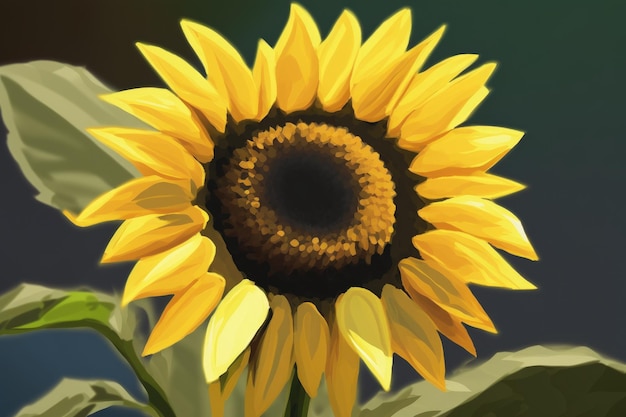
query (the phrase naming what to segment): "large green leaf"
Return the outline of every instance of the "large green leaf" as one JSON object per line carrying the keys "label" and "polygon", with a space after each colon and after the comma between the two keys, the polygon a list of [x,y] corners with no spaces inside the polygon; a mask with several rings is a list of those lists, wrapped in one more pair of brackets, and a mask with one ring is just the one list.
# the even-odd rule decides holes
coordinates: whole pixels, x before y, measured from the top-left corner
{"label": "large green leaf", "polygon": [[36,402],[23,408],[17,413],[15,417],[85,417],[112,406],[123,406],[143,411],[146,415],[158,417],[150,407],[137,401],[119,384],[111,381],[96,380],[90,381],[65,378],[58,385]]}
{"label": "large green leaf", "polygon": [[13,64],[0,67],[0,110],[8,132],[8,147],[26,178],[39,192],[37,199],[56,208],[78,212],[97,196],[138,175],[137,170],[128,162],[90,136],[84,129],[104,125],[145,126],[135,118],[99,99],[98,95],[111,92],[85,69],[51,61],[35,61],[30,63]]}
{"label": "large green leaf", "polygon": [[616,417],[626,416],[626,365],[607,359],[585,347],[555,347],[533,346],[515,353],[505,352],[496,354],[493,358],[479,365],[474,365],[456,372],[446,381],[447,391],[443,392],[425,382],[413,384],[397,394],[389,393],[379,394],[352,415],[360,417],[479,417],[485,416],[500,417],[559,417],[563,416]]}
{"label": "large green leaf", "polygon": [[61,328],[84,327],[108,329],[124,340],[132,340],[133,328],[125,318],[123,312],[117,307],[116,300],[112,297],[104,294],[87,291],[64,291],[31,284],[22,284],[14,289],[0,296],[0,335],[25,332],[45,328]]}
{"label": "large green leaf", "polygon": [[[154,378],[146,369],[144,362],[137,354],[137,347],[143,342],[135,333],[137,310],[132,307],[122,310],[117,299],[108,295],[89,291],[63,291],[30,284],[22,284],[0,297],[0,335],[22,333],[40,329],[63,328],[91,328],[105,336],[131,367],[146,391],[150,404],[162,417],[174,417],[175,415],[162,389]],[[150,311],[144,309],[149,316]]]}

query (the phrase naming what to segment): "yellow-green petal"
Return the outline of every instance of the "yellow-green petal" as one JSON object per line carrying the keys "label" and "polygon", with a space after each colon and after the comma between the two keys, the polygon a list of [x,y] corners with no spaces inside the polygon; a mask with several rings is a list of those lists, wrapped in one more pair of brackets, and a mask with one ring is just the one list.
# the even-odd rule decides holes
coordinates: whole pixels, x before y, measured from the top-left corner
{"label": "yellow-green petal", "polygon": [[167,180],[157,176],[148,176],[133,179],[99,196],[84,208],[78,215],[64,211],[65,215],[75,224],[81,227],[91,226],[98,223],[117,220],[123,220],[148,214],[177,212],[189,207],[195,194],[192,189],[190,180]]}
{"label": "yellow-green petal", "polygon": [[381,384],[382,388],[388,391],[390,387],[392,367],[392,359],[391,342],[387,318],[380,299],[368,290],[360,287],[351,287],[343,294],[338,297],[335,306],[337,316],[336,318],[339,330],[348,343],[358,354]]}
{"label": "yellow-green petal", "polygon": [[355,60],[361,44],[361,30],[358,20],[350,10],[344,10],[326,38],[320,45],[318,49],[319,69],[319,82],[317,94],[324,110],[328,112],[334,112],[339,110],[350,100],[350,78]]}
{"label": "yellow-green petal", "polygon": [[286,113],[307,109],[315,100],[319,78],[319,71],[317,55],[317,48],[320,42],[319,31],[315,23],[307,11],[297,4],[292,3],[288,21],[275,46],[276,60],[277,100],[278,107]]}
{"label": "yellow-green petal", "polygon": [[430,178],[415,187],[415,191],[423,197],[432,200],[467,195],[484,198],[492,199],[512,194],[526,188],[523,184],[498,176],[491,174],[478,172],[471,175],[458,175]]}
{"label": "yellow-green petal", "polygon": [[140,43],[136,43],[137,47],[150,64],[165,82],[181,99],[200,111],[218,131],[223,132],[226,121],[226,110],[227,102],[224,97],[220,95],[213,85],[184,60],[176,55],[159,47]]}
{"label": "yellow-green petal", "polygon": [[456,277],[449,278],[430,266],[425,261],[414,258],[405,258],[398,263],[404,288],[411,288],[432,301],[448,313],[466,323],[470,325],[493,333],[497,333],[491,320],[480,304],[463,281],[459,281]]}
{"label": "yellow-green petal", "polygon": [[172,137],[161,132],[139,129],[116,127],[86,129],[90,134],[131,162],[144,176],[157,175],[165,178],[180,179],[192,179],[196,188],[203,187],[205,178],[205,172],[202,166],[187,150]]}
{"label": "yellow-green petal", "polygon": [[297,375],[305,390],[310,397],[316,397],[320,381],[325,368],[329,348],[330,338],[329,330],[327,322],[312,302],[306,302],[300,304],[297,309],[294,320],[294,352],[297,368]]}
{"label": "yellow-green petal", "polygon": [[212,160],[214,144],[211,138],[197,116],[188,106],[169,90],[160,88],[148,87],[143,87],[102,95],[100,96],[103,100],[118,107],[143,121],[156,129],[174,137],[199,160],[204,163]]}
{"label": "yellow-green petal", "polygon": [[471,338],[467,330],[463,325],[461,320],[449,314],[431,300],[419,293],[409,286],[404,286],[405,291],[409,294],[410,298],[426,313],[436,326],[438,331],[451,341],[465,349],[469,353],[476,357],[476,350]]}
{"label": "yellow-green petal", "polygon": [[206,381],[210,383],[216,381],[230,366],[235,360],[247,347],[265,320],[269,311],[269,303],[264,292],[251,281],[244,279],[229,291],[216,309],[209,322],[204,344],[203,365]]}
{"label": "yellow-green petal", "polygon": [[193,281],[207,271],[215,256],[215,246],[211,240],[197,233],[185,242],[164,252],[143,258],[136,263],[127,280],[122,299],[122,306],[141,298],[174,294],[184,289]]}
{"label": "yellow-green petal", "polygon": [[454,128],[465,121],[473,111],[488,94],[488,90],[484,85],[497,66],[493,63],[488,63],[454,80],[425,102],[422,106],[411,113],[402,125],[400,138],[397,145],[404,149],[414,151],[418,151],[437,136]]}
{"label": "yellow-green petal", "polygon": [[126,220],[118,229],[111,239],[104,252],[101,262],[105,263],[135,260],[162,252],[180,244],[203,230],[208,220],[208,214],[198,206],[191,206],[183,211],[165,214],[151,214]]}
{"label": "yellow-green petal", "polygon": [[207,77],[215,87],[219,95],[228,100],[228,110],[236,122],[246,119],[254,118],[258,111],[258,91],[251,72],[238,52],[231,44],[215,31],[205,26],[184,19],[181,24],[184,33],[188,41],[200,59],[207,73]]}
{"label": "yellow-green petal", "polygon": [[252,399],[247,405],[253,407],[253,411],[247,411],[246,414],[259,416],[266,411],[278,396],[291,377],[294,363],[293,342],[294,331],[292,313],[288,300],[283,295],[276,295],[271,299],[270,304],[272,315],[268,324],[261,337],[258,349],[255,354],[250,366],[252,370],[248,383],[253,385],[246,390],[246,395],[250,395]]}
{"label": "yellow-green petal", "polygon": [[403,291],[387,283],[383,289],[381,297],[389,322],[392,339],[392,349],[402,357],[418,372],[427,380],[442,390],[445,390],[445,364],[442,344],[435,325],[428,315]]}
{"label": "yellow-green petal", "polygon": [[408,45],[412,25],[411,10],[408,8],[403,8],[383,22],[363,44],[358,52],[350,82],[350,90],[352,90],[365,80],[371,79],[377,76],[381,70],[404,53]]}
{"label": "yellow-green petal", "polygon": [[151,332],[142,354],[144,356],[156,353],[176,343],[194,331],[199,325],[203,323],[219,302],[224,291],[225,281],[223,277],[214,273],[206,272],[189,286],[174,295],[162,313],[160,318]]}
{"label": "yellow-green petal", "polygon": [[233,391],[241,375],[246,368],[249,362],[250,352],[250,348],[247,348],[234,362],[228,369],[226,373],[222,375],[219,379],[209,384],[209,395],[211,411],[211,417],[225,417],[224,410],[226,402]]}
{"label": "yellow-green petal", "polygon": [[486,242],[463,232],[446,230],[433,230],[414,237],[412,242],[425,260],[434,265],[449,276],[454,277],[462,282],[521,290],[536,289],[536,286],[526,280],[505,261],[499,253]]}
{"label": "yellow-green petal", "polygon": [[356,400],[359,369],[359,357],[355,351],[349,346],[338,328],[336,321],[334,321],[332,326],[330,348],[325,373],[326,382],[328,393],[330,403],[335,417],[351,417],[353,408]]}
{"label": "yellow-green petal", "polygon": [[516,130],[493,126],[468,126],[454,129],[426,146],[414,159],[410,165],[409,170],[421,176],[430,177],[458,175],[466,175],[486,171],[494,165],[510,150],[520,141],[524,133]]}
{"label": "yellow-green petal", "polygon": [[259,40],[256,58],[252,72],[256,87],[259,93],[258,100],[258,111],[254,119],[260,121],[266,116],[276,100],[277,91],[276,70],[276,60],[274,50],[263,40]]}
{"label": "yellow-green petal", "polygon": [[529,241],[520,220],[511,212],[491,201],[471,196],[458,196],[439,202],[431,203],[418,211],[419,216],[439,229],[455,230],[464,232],[485,240],[495,246],[512,254],[534,260],[538,259],[537,255]]}
{"label": "yellow-green petal", "polygon": [[419,44],[390,62],[386,63],[377,72],[375,76],[364,78],[358,83],[354,85],[351,91],[352,99],[355,115],[358,119],[373,122],[381,120],[387,116],[395,106],[397,102],[406,89],[413,76],[422,66],[440,39],[446,27],[444,25]]}
{"label": "yellow-green petal", "polygon": [[434,65],[421,73],[415,74],[405,92],[395,107],[390,113],[388,124],[388,137],[397,137],[400,133],[400,127],[408,116],[425,102],[434,94],[445,87],[451,80],[457,76],[477,59],[479,55],[471,54],[461,54],[446,59]]}

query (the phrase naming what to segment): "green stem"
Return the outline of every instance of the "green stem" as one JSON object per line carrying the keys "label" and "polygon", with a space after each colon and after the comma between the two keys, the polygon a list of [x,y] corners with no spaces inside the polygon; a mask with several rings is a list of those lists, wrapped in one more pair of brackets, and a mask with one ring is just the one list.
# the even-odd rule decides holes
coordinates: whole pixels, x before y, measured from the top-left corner
{"label": "green stem", "polygon": [[141,359],[136,353],[132,340],[124,340],[120,338],[118,334],[106,327],[94,326],[96,330],[105,335],[127,362],[133,370],[139,381],[146,391],[148,396],[148,406],[156,413],[156,417],[176,417],[176,416],[167,399],[163,390],[155,379],[150,374],[145,367]]}
{"label": "green stem", "polygon": [[307,417],[310,400],[309,396],[300,382],[296,371],[295,370],[292,378],[290,391],[284,417]]}

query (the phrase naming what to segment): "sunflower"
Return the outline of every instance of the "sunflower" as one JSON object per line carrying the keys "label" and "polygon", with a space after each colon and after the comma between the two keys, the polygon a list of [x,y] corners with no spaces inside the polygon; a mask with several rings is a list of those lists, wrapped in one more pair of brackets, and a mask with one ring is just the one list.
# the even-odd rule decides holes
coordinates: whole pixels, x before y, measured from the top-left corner
{"label": "sunflower", "polygon": [[203,65],[206,77],[178,56],[155,46],[138,43],[139,50],[171,89],[143,87],[109,94],[101,98],[142,120],[156,130],[104,127],[89,129],[92,135],[133,163],[142,175],[98,197],[79,214],[65,213],[77,225],[86,226],[106,221],[124,220],[106,248],[102,262],[138,261],[127,279],[122,304],[146,297],[173,295],[145,345],[144,356],[166,349],[193,331],[209,317],[204,348],[204,368],[214,415],[223,415],[223,404],[247,366],[246,414],[257,417],[268,408],[295,373],[307,395],[316,396],[323,373],[326,379],[331,403],[336,416],[349,416],[355,400],[360,359],[387,391],[390,386],[393,353],[398,354],[438,388],[445,389],[443,351],[439,333],[476,355],[472,340],[463,324],[496,333],[495,327],[470,290],[468,284],[518,289],[536,288],[513,269],[493,247],[530,259],[538,259],[517,217],[491,200],[523,189],[524,185],[486,172],[522,138],[523,132],[495,126],[461,126],[489,92],[485,85],[496,66],[490,62],[466,72],[478,56],[468,54],[453,56],[422,71],[423,65],[445,31],[443,27],[407,51],[412,22],[410,9],[403,9],[384,21],[363,44],[359,23],[351,11],[344,11],[323,41],[312,17],[300,6],[293,3],[287,23],[274,48],[260,39],[254,64],[250,70],[236,49],[212,29],[183,19],[183,32]]}

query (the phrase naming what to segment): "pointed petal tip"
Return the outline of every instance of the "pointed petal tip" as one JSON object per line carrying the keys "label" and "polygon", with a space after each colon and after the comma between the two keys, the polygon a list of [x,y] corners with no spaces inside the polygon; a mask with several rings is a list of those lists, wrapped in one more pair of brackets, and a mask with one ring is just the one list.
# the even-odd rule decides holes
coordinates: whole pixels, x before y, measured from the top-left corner
{"label": "pointed petal tip", "polygon": [[204,27],[204,26],[196,22],[189,19],[181,19],[180,24],[180,25],[184,32],[189,31],[197,31],[199,27]]}
{"label": "pointed petal tip", "polygon": [[358,20],[355,14],[351,10],[346,8],[341,13],[339,18],[348,18],[353,19],[358,21]]}
{"label": "pointed petal tip", "polygon": [[310,14],[307,9],[306,9],[301,5],[297,3],[291,3],[289,18],[289,20],[296,19],[300,20],[298,21],[303,21],[312,20],[312,16]]}
{"label": "pointed petal tip", "polygon": [[407,7],[404,7],[394,14],[394,16],[396,16],[399,18],[405,19],[409,19],[409,21],[412,17],[412,12],[411,8]]}
{"label": "pointed petal tip", "polygon": [[134,301],[133,300],[133,297],[129,296],[125,293],[124,293],[120,302],[121,307],[124,308],[128,306],[130,302]]}
{"label": "pointed petal tip", "polygon": [[111,101],[111,96],[115,93],[107,93],[103,94],[100,94],[96,96],[101,100],[106,102],[110,104],[114,104],[115,103]]}
{"label": "pointed petal tip", "polygon": [[517,290],[537,290],[538,288],[537,286],[532,283],[528,281],[526,281],[524,285],[520,285],[518,289],[517,287]]}
{"label": "pointed petal tip", "polygon": [[301,4],[293,2],[290,6],[290,13],[307,13],[308,15],[308,12]]}
{"label": "pointed petal tip", "polygon": [[145,357],[153,354],[156,353],[156,352],[153,346],[149,346],[147,342],[146,345],[143,350],[141,354],[142,357]]}
{"label": "pointed petal tip", "polygon": [[104,264],[113,263],[115,262],[114,258],[109,254],[106,252],[104,252],[100,260],[99,261],[100,264]]}
{"label": "pointed petal tip", "polygon": [[385,375],[382,375],[378,378],[377,378],[380,382],[382,388],[385,392],[389,392],[391,388],[391,366],[389,366],[389,372],[386,372]]}
{"label": "pointed petal tip", "polygon": [[445,32],[447,29],[447,24],[443,24],[437,28],[429,37],[434,39],[438,42],[443,36]]}
{"label": "pointed petal tip", "polygon": [[63,208],[62,213],[70,222],[76,226],[80,227],[84,227],[77,221],[77,215],[66,209],[64,209]]}
{"label": "pointed petal tip", "polygon": [[440,390],[444,392],[447,392],[446,382],[445,378],[440,379],[434,379],[430,381],[432,384]]}
{"label": "pointed petal tip", "polygon": [[182,18],[179,23],[181,27],[187,26],[193,24],[194,22],[189,19],[185,18]]}
{"label": "pointed petal tip", "polygon": [[137,41],[139,42],[135,42],[135,45],[142,55],[149,61],[150,57],[150,56],[154,56],[154,55],[159,53],[159,51],[163,51],[163,48],[157,47],[159,46]]}
{"label": "pointed petal tip", "polygon": [[484,64],[483,65],[484,71],[488,73],[488,77],[492,77],[491,76],[496,69],[498,65],[497,62],[495,62],[491,61],[493,62],[488,62]]}

